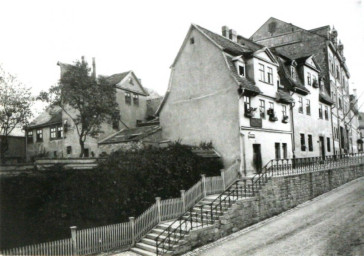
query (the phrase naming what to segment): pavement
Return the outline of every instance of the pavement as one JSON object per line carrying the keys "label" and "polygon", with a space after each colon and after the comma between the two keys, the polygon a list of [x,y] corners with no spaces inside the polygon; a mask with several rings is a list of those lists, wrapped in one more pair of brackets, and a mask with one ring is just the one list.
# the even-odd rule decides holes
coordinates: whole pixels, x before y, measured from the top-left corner
{"label": "pavement", "polygon": [[364,255],[364,177],[348,183],[344,185],[296,207],[279,215],[259,223],[212,243],[196,249],[184,255],[187,256],[198,255],[209,256],[263,256],[267,255],[271,256],[294,255],[356,255],[354,256]]}

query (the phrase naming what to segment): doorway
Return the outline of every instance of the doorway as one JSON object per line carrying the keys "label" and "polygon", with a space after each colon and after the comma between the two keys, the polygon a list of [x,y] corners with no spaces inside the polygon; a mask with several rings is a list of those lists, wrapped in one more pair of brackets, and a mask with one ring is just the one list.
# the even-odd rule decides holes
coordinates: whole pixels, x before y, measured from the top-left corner
{"label": "doorway", "polygon": [[253,144],[253,165],[255,168],[256,173],[261,173],[262,169],[262,162],[261,149],[261,145],[259,144]]}

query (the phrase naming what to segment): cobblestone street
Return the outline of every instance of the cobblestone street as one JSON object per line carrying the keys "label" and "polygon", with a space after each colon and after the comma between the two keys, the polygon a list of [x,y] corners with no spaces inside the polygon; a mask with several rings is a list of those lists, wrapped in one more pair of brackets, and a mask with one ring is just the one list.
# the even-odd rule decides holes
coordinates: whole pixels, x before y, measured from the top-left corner
{"label": "cobblestone street", "polygon": [[340,187],[313,200],[299,206],[289,211],[268,220],[264,224],[259,223],[254,226],[231,235],[216,242],[197,249],[185,255],[204,255],[208,256],[213,255],[219,256],[248,255],[354,255],[364,255],[364,178],[361,178]]}

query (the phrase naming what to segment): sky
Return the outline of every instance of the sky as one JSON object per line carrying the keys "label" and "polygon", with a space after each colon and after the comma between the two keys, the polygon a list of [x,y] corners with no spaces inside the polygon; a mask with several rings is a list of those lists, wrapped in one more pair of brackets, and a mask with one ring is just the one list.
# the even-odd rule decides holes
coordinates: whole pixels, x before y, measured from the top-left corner
{"label": "sky", "polygon": [[[6,71],[16,75],[23,83],[31,88],[34,95],[56,83],[60,76],[60,70],[57,62],[71,63],[84,55],[91,64],[91,58],[96,57],[96,70],[98,75],[108,75],[133,70],[142,81],[143,86],[150,88],[163,95],[167,89],[171,65],[182,43],[191,23],[197,24],[217,33],[221,33],[221,27],[225,25],[236,30],[241,36],[250,37],[269,17],[274,17],[306,29],[310,29],[326,25],[334,25],[338,32],[338,38],[344,43],[344,52],[351,75],[350,88],[358,88],[358,95],[364,92],[364,51],[364,10],[362,0],[310,0],[300,1],[270,0],[241,1],[226,0],[222,1],[188,0],[164,1],[160,0],[146,1],[139,0],[121,1],[104,0],[100,1],[79,1],[75,0],[49,1],[31,0],[33,1],[0,0],[0,22],[1,26],[0,49],[0,63]],[[364,103],[364,94],[359,101]]]}

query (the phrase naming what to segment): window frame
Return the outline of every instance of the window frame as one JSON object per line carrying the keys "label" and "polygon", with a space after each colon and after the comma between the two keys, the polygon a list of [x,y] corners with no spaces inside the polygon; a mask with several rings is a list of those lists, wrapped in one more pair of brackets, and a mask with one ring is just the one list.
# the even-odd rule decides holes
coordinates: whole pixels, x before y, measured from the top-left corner
{"label": "window frame", "polygon": [[50,140],[56,140],[63,139],[63,128],[62,124],[58,125],[54,125],[50,127]]}
{"label": "window frame", "polygon": [[277,142],[275,142],[275,159],[277,160],[281,159],[281,143]]}
{"label": "window frame", "polygon": [[312,134],[308,134],[307,138],[308,136],[308,150],[311,152],[313,152],[313,138]]}
{"label": "window frame", "polygon": [[249,107],[250,110],[251,104],[251,98],[248,96],[243,96],[244,104],[244,112],[246,112]]}
{"label": "window frame", "polygon": [[288,150],[287,143],[282,143],[283,158],[284,159],[288,159]]}
{"label": "window frame", "polygon": [[266,110],[265,101],[266,100],[260,99],[260,106],[259,104],[260,115],[261,119],[265,119],[266,117],[266,112],[265,114]]}
{"label": "window frame", "polygon": [[323,105],[321,104],[319,104],[319,119],[323,119]]}
{"label": "window frame", "polygon": [[325,106],[324,114],[325,118],[325,120],[329,120],[329,110],[328,106]]}
{"label": "window frame", "polygon": [[301,151],[306,151],[305,136],[305,134],[304,133],[300,133],[300,145]]}
{"label": "window frame", "polygon": [[287,113],[287,106],[283,104],[282,105],[282,113],[283,117],[288,116]]}
{"label": "window frame", "polygon": [[303,97],[299,96],[298,99],[299,106],[298,107],[298,112],[302,114],[303,114]]}
{"label": "window frame", "polygon": [[311,110],[310,99],[306,99],[306,115],[311,115]]}
{"label": "window frame", "polygon": [[275,84],[273,82],[273,68],[268,66],[267,67],[267,83],[269,84],[273,84],[271,85]]}
{"label": "window frame", "polygon": [[266,82],[265,79],[265,65],[260,63],[258,63],[259,65],[259,72],[260,76],[259,77],[259,81]]}
{"label": "window frame", "polygon": [[132,93],[128,92],[123,93],[125,94],[125,101],[126,105],[131,105],[131,94]]}
{"label": "window frame", "polygon": [[311,86],[312,84],[311,78],[312,80],[311,73],[309,72],[307,72],[307,84]]}
{"label": "window frame", "polygon": [[[244,77],[245,77],[246,70],[245,69],[245,65],[241,63],[238,63],[237,66],[237,71],[239,76]],[[241,67],[243,71],[243,74],[241,74]]]}
{"label": "window frame", "polygon": [[331,146],[330,139],[331,138],[327,137],[326,140],[327,151],[330,152],[331,152]]}
{"label": "window frame", "polygon": [[139,106],[139,95],[134,93],[133,94],[133,105],[138,106]]}
{"label": "window frame", "polygon": [[36,128],[36,142],[43,142],[43,130],[42,128],[38,128],[37,130]]}

